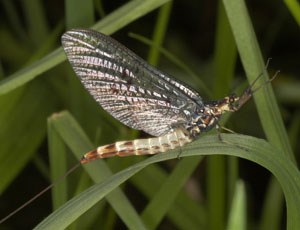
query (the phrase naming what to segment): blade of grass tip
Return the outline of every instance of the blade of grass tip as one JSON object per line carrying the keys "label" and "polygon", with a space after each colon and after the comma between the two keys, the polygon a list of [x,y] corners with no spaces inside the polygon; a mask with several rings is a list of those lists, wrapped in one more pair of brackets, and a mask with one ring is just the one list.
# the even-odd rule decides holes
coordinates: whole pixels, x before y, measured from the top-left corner
{"label": "blade of grass tip", "polygon": [[[282,187],[286,196],[288,213],[287,228],[300,229],[300,220],[297,215],[300,211],[300,197],[293,194],[300,194],[300,175],[298,170],[293,163],[285,158],[283,154],[279,154],[278,150],[265,141],[260,139],[243,135],[229,134],[225,134],[222,136],[225,142],[216,142],[216,136],[205,136],[190,144],[183,148],[181,157],[194,156],[222,154],[239,157],[250,160],[259,164],[266,168],[276,176]],[[132,166],[112,176],[93,186],[73,199],[53,213],[36,227],[36,229],[49,229],[64,228],[75,219],[108,194],[125,181],[148,165],[162,161],[178,158],[178,150],[168,151],[168,154],[159,154]]]}
{"label": "blade of grass tip", "polygon": [[[160,0],[146,1],[134,0],[136,1],[131,1],[113,12],[92,27],[97,30],[101,31],[106,34],[110,34],[125,26],[133,21],[159,7],[170,0]],[[18,87],[32,80],[39,75],[52,68],[64,61],[66,58],[63,52],[62,47],[54,51],[36,62],[20,70],[9,76],[0,82],[0,95],[5,94]]]}
{"label": "blade of grass tip", "polygon": [[[237,45],[240,56],[249,81],[252,82],[263,72],[264,77],[259,79],[260,85],[268,79],[262,56],[250,19],[246,6],[244,1],[238,0],[223,0],[224,5]],[[284,154],[295,162],[295,158],[292,152],[286,132],[273,91],[270,85],[265,85],[263,89],[254,94],[255,101],[262,126],[268,139],[273,144],[283,150]]]}
{"label": "blade of grass tip", "polygon": [[285,3],[290,12],[293,16],[298,25],[300,26],[300,6],[299,1],[295,0],[284,0]]}
{"label": "blade of grass tip", "polygon": [[[94,148],[90,141],[85,134],[73,117],[67,112],[63,112],[53,118],[53,124],[55,128],[62,138],[66,144],[71,150],[79,161],[82,158],[83,154],[90,150]],[[120,189],[117,189],[110,194],[110,195],[106,197],[108,201],[113,208],[129,229],[145,229],[145,228],[140,218],[131,204],[127,198],[124,194]],[[106,178],[111,176],[112,174],[110,170],[103,160],[98,161],[83,165],[84,168],[90,176],[95,183],[98,183]]]}
{"label": "blade of grass tip", "polygon": [[164,5],[160,8],[156,24],[154,29],[154,33],[152,38],[154,46],[151,46],[147,59],[150,64],[155,66],[158,65],[160,52],[159,51],[156,47],[157,47],[161,46],[164,40],[170,16],[170,15],[172,8],[172,0]]}
{"label": "blade of grass tip", "polygon": [[244,181],[237,181],[236,185],[235,194],[234,194],[230,212],[228,224],[226,229],[229,230],[234,230],[238,229],[240,230],[247,229],[247,224],[246,219],[247,215],[246,210],[246,195],[245,186],[243,182]]}

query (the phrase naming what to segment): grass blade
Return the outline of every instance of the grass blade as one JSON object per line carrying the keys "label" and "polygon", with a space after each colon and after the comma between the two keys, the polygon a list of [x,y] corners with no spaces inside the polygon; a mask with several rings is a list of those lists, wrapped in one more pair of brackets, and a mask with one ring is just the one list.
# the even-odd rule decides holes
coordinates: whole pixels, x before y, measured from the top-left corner
{"label": "grass blade", "polygon": [[300,6],[299,1],[293,0],[286,0],[284,1],[290,12],[293,16],[295,19],[295,20],[300,27]]}
{"label": "grass blade", "polygon": [[[227,14],[236,42],[241,60],[247,75],[249,82],[252,82],[263,72],[263,78],[261,78],[258,84],[261,84],[268,79],[268,75],[265,69],[265,65],[262,56],[250,19],[246,6],[244,1],[238,0],[223,0],[223,1]],[[262,126],[268,139],[273,144],[281,149],[286,156],[295,161],[288,138],[273,91],[270,85],[266,85],[263,89],[259,90],[254,96],[255,101],[258,111]]]}
{"label": "grass blade", "polygon": [[[249,136],[232,134],[224,134],[223,139],[228,143],[216,142],[217,136],[206,136],[198,140],[183,148],[181,157],[224,154],[225,155],[240,157],[250,160],[259,164],[266,168],[273,173],[278,180],[282,187],[286,197],[288,212],[288,226],[292,229],[296,229],[300,228],[300,221],[298,217],[300,210],[300,197],[293,194],[300,194],[300,175],[298,170],[292,162],[284,157],[284,155],[279,153],[278,150],[263,140]],[[154,163],[166,160],[177,158],[179,151],[175,150],[164,154],[159,154],[146,160],[132,166],[112,176],[93,186],[71,200],[52,214],[38,225],[36,229],[49,229],[64,228],[100,200],[102,199],[122,183],[147,166]]]}

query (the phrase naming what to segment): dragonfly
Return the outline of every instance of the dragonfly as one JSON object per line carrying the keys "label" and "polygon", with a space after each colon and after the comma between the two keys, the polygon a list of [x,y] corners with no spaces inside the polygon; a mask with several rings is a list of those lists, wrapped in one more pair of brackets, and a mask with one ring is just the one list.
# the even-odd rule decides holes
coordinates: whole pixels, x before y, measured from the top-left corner
{"label": "dragonfly", "polygon": [[[181,147],[195,140],[201,134],[210,130],[215,127],[219,129],[219,120],[224,113],[237,111],[244,105],[261,86],[254,89],[254,85],[260,76],[239,96],[232,94],[221,99],[208,101],[204,101],[197,91],[152,66],[127,48],[112,38],[94,30],[86,29],[74,29],[62,34],[62,46],[73,69],[86,89],[101,106],[105,110],[115,118],[124,124],[134,129],[141,130],[153,136],[152,138],[121,141],[99,147],[85,154],[80,162],[84,164],[100,158],[106,158],[116,156],[126,156],[164,153],[169,150]],[[265,83],[272,81],[276,75]]]}

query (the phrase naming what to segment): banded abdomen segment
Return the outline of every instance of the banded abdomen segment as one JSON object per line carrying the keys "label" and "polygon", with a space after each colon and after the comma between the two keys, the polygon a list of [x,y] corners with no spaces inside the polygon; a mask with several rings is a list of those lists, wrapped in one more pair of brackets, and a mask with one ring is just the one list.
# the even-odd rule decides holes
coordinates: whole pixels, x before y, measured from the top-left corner
{"label": "banded abdomen segment", "polygon": [[158,137],[145,139],[139,139],[131,141],[122,141],[98,147],[98,148],[85,154],[80,162],[83,164],[95,160],[99,158],[106,158],[116,156],[125,157],[123,156],[140,155],[144,155],[149,154],[151,155],[163,152],[183,146],[191,142],[192,139],[187,131],[182,129],[176,129],[175,131]]}

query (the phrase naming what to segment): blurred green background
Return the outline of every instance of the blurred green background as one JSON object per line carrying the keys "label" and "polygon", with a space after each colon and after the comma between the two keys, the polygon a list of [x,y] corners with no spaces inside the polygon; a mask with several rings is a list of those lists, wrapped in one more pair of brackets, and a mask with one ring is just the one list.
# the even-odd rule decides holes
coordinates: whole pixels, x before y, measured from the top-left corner
{"label": "blurred green background", "polygon": [[[1,0],[0,5],[0,172],[0,218],[5,216],[50,183],[48,152],[49,129],[47,134],[47,118],[66,109],[73,115],[95,146],[121,140],[148,136],[145,134],[129,129],[114,119],[97,105],[83,88],[67,62],[61,62],[65,57],[59,48],[62,33],[71,28],[91,26],[129,2],[125,1],[82,1],[78,0],[52,1],[29,0],[25,1]],[[113,33],[114,38],[160,69],[185,82],[197,90],[205,100],[219,99],[232,92],[241,92],[247,85],[246,77],[229,28],[222,2],[193,0],[183,1],[178,0],[167,4],[160,8],[148,5],[148,9],[141,9],[133,12],[143,12],[142,16],[125,25],[115,19],[103,26],[105,33]],[[300,101],[300,56],[299,3],[292,1],[247,1],[247,6],[264,60],[272,58],[268,70],[271,76],[279,69],[280,74],[272,83],[293,152],[299,153]],[[247,224],[249,229],[256,229],[272,223],[272,229],[280,229],[285,226],[285,207],[281,192],[270,192],[272,185],[270,173],[262,167],[245,160],[234,160],[222,157],[214,159],[215,164],[205,160],[197,167],[183,189],[184,194],[201,206],[207,206],[211,190],[209,182],[223,185],[220,191],[220,223],[211,223],[209,217],[201,222],[204,229],[223,229],[226,225],[231,197],[233,192],[230,178],[242,178],[246,187],[248,205]],[[50,194],[49,192],[3,224],[0,229],[31,229],[46,217],[52,210]],[[226,119],[226,126],[236,132],[266,139],[253,102],[251,101],[239,111]],[[123,229],[125,225],[108,205],[103,204],[101,218],[94,217],[89,223],[91,228],[100,225],[104,229]],[[136,185],[139,178],[126,184],[124,190],[138,212],[143,211],[148,199],[147,192]],[[109,163],[114,172],[143,159],[121,158],[110,159]],[[185,229],[181,225],[166,217],[158,224],[157,229]],[[173,170],[178,161],[174,160],[158,164],[158,168],[166,175]],[[137,35],[153,40],[160,49],[155,49],[155,45],[150,46],[139,40]],[[70,177],[69,186],[74,188],[80,173],[80,169]],[[268,210],[276,209],[276,213],[266,218],[265,213],[268,201],[272,204]],[[78,161],[70,154],[66,156],[69,166]],[[145,186],[152,186],[144,180]],[[71,188],[68,195],[74,194]],[[92,182],[87,181],[86,188]]]}

